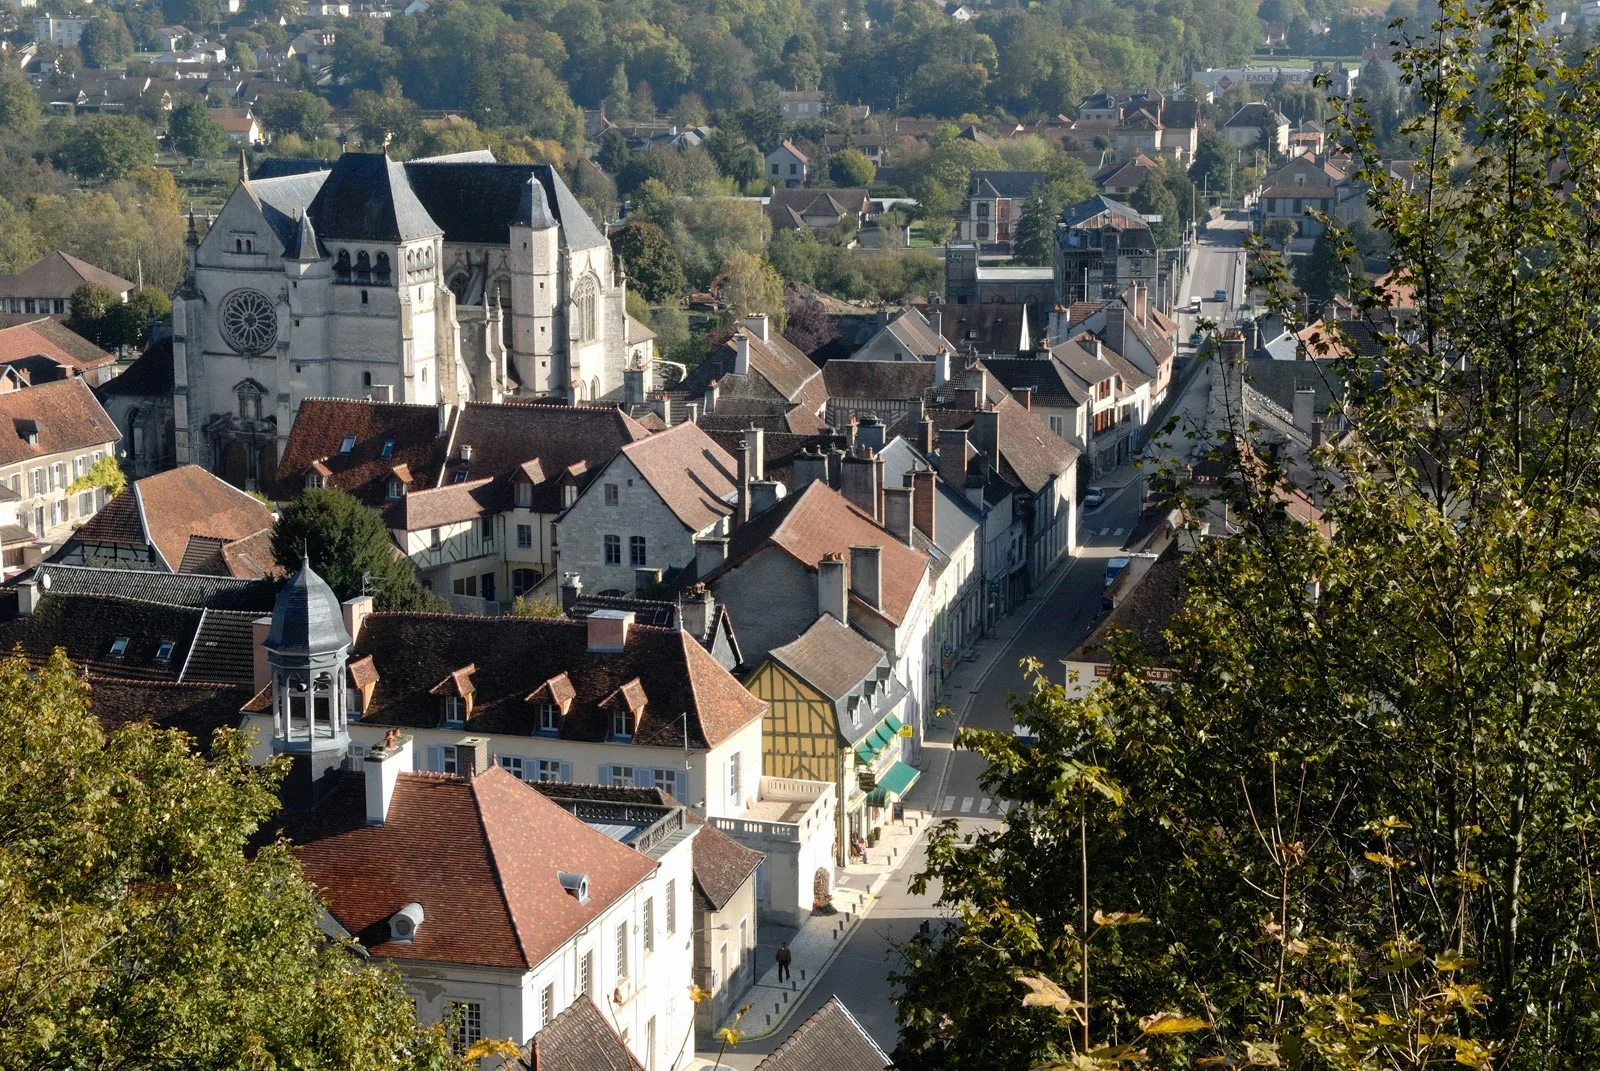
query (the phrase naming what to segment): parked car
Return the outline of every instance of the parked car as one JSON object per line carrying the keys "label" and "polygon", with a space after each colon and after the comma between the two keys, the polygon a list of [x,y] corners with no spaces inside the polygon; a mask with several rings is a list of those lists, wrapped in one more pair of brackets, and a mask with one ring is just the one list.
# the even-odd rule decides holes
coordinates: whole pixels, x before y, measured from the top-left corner
{"label": "parked car", "polygon": [[1104,582],[1104,588],[1110,588],[1130,563],[1130,559],[1126,557],[1116,557],[1109,560],[1106,567]]}
{"label": "parked car", "polygon": [[1196,347],[1200,346],[1205,341],[1205,336],[1203,332],[1199,330],[1195,330],[1191,335],[1189,339],[1190,345]]}
{"label": "parked car", "polygon": [[1095,509],[1102,505],[1106,497],[1103,487],[1093,486],[1087,490],[1083,503],[1084,509]]}
{"label": "parked car", "polygon": [[1214,292],[1213,301],[1226,303],[1229,295],[1227,289],[1219,289]]}
{"label": "parked car", "polygon": [[1184,311],[1191,313],[1197,313],[1201,311],[1203,306],[1203,299],[1198,296],[1194,296],[1185,307]]}

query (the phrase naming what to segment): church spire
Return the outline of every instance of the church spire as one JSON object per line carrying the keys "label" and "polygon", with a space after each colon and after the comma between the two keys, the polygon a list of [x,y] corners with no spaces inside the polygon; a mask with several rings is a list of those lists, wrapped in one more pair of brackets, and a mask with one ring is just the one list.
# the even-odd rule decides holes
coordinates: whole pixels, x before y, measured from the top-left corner
{"label": "church spire", "polygon": [[239,161],[239,178],[241,182],[248,182],[250,178],[249,171],[247,151],[241,147]]}
{"label": "church spire", "polygon": [[293,259],[302,262],[311,262],[321,260],[322,258],[310,216],[305,209],[301,209],[298,216],[295,247]]}

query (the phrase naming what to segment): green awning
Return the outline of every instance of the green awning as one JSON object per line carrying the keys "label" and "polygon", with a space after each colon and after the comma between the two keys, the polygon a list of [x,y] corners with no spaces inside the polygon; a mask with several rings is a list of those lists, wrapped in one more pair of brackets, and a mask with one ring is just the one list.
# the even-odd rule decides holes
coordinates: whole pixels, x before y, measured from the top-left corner
{"label": "green awning", "polygon": [[864,742],[856,747],[855,751],[858,758],[864,765],[870,766],[876,756],[882,748],[874,748],[870,740]]}
{"label": "green awning", "polygon": [[878,777],[876,786],[866,797],[866,804],[876,807],[886,807],[892,798],[902,798],[920,777],[920,770],[899,761],[891,763]]}
{"label": "green awning", "polygon": [[891,734],[897,733],[902,728],[903,724],[897,717],[891,714],[885,718],[883,725],[888,728]]}
{"label": "green awning", "polygon": [[881,724],[871,735],[866,742],[875,752],[881,752],[893,738],[893,733]]}

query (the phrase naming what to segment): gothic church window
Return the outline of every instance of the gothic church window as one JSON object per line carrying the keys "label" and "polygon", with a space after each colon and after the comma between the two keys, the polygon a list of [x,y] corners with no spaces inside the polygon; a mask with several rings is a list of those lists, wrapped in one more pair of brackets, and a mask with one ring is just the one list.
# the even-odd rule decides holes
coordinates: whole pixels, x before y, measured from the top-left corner
{"label": "gothic church window", "polygon": [[357,282],[365,284],[371,282],[371,260],[369,255],[365,250],[358,252],[355,269]]}
{"label": "gothic church window", "polygon": [[597,319],[598,285],[593,275],[586,275],[576,287],[574,297],[580,342],[592,342],[597,337]]}
{"label": "gothic church window", "polygon": [[336,281],[343,283],[350,283],[351,269],[351,263],[349,251],[345,249],[340,249],[337,255],[334,269],[336,276]]}
{"label": "gothic church window", "polygon": [[386,252],[379,252],[376,257],[374,272],[376,283],[381,286],[389,285],[391,278],[390,258]]}

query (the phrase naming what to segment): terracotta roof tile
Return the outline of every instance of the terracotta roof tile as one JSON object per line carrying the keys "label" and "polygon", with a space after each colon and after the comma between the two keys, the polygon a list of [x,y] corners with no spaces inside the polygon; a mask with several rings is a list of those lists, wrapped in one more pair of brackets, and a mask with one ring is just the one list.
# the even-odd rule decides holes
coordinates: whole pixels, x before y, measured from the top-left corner
{"label": "terracotta roof tile", "polygon": [[[376,957],[525,969],[543,961],[656,869],[652,860],[589,826],[504,770],[494,767],[470,779],[401,772],[384,825],[366,825],[365,776],[348,773],[321,806],[309,813],[285,815],[284,825],[307,876],[322,892],[333,915]],[[422,904],[425,918],[411,943],[390,942],[387,921],[397,910],[413,901]],[[589,877],[589,901],[583,905],[560,886],[558,871],[582,873]]]}
{"label": "terracotta roof tile", "polygon": [[732,513],[733,507],[725,500],[736,492],[737,461],[698,426],[687,422],[622,447],[621,451],[677,518],[692,532],[698,532]]}
{"label": "terracotta roof tile", "polygon": [[588,995],[584,994],[537,1033],[523,1049],[518,1066],[529,1071],[642,1071],[641,1066]]}
{"label": "terracotta roof tile", "polygon": [[716,380],[724,397],[767,398],[801,404],[814,413],[819,413],[828,399],[819,368],[804,354],[780,335],[775,334],[765,343],[742,328],[740,333],[749,338],[749,376],[741,376],[734,373],[737,351],[737,336],[706,357],[676,389],[694,396],[703,395],[711,382]]}
{"label": "terracotta roof tile", "polygon": [[509,505],[508,488],[496,486],[492,479],[484,478],[436,488],[414,489],[389,503],[383,512],[386,525],[393,530],[415,531],[471,520],[493,513]]}
{"label": "terracotta roof tile", "polygon": [[[563,471],[582,464],[576,475],[597,472],[626,444],[649,438],[649,432],[617,408],[600,406],[571,406],[506,402],[502,404],[468,403],[461,411],[455,433],[452,457],[446,461],[447,482],[464,466],[470,478],[510,479],[524,463],[537,459],[547,479],[534,487],[534,510],[554,514],[562,509],[558,479]],[[459,460],[462,446],[472,447],[472,459],[468,464]]]}
{"label": "terracotta roof tile", "polygon": [[919,398],[934,385],[934,363],[922,361],[897,361],[835,360],[824,366],[823,375],[829,397],[835,399],[866,400],[884,399],[889,400]]}
{"label": "terracotta roof tile", "polygon": [[722,910],[751,877],[764,858],[764,853],[741,844],[709,823],[701,823],[693,843],[693,868],[696,898],[705,910]]}
{"label": "terracotta roof tile", "polygon": [[247,537],[226,543],[222,549],[222,559],[228,576],[239,578],[274,577],[284,575],[283,567],[277,562],[272,547],[272,529],[266,528]]}
{"label": "terracotta roof tile", "polygon": [[[304,488],[304,473],[314,463],[321,460],[331,471],[327,483],[350,493],[369,506],[382,509],[387,502],[387,482],[396,465],[406,463],[424,488],[436,485],[447,445],[440,434],[438,410],[436,406],[318,398],[302,400],[278,468],[276,498],[295,498]],[[345,437],[355,436],[355,446],[348,455],[340,452]],[[390,457],[383,456],[386,442],[394,442]]]}
{"label": "terracotta roof tile", "polygon": [[352,658],[372,657],[380,677],[363,720],[368,723],[420,727],[436,727],[442,716],[441,701],[429,691],[463,665],[475,664],[473,706],[465,731],[533,735],[537,727],[536,693],[550,680],[564,676],[573,694],[559,731],[563,739],[601,741],[609,738],[611,718],[603,702],[629,681],[639,680],[646,703],[632,740],[636,744],[682,747],[686,712],[690,747],[716,746],[763,713],[765,704],[745,690],[694,638],[678,631],[634,625],[623,653],[589,652],[587,623],[558,619],[493,618],[428,614],[376,614],[366,620]]}
{"label": "terracotta roof tile", "polygon": [[202,752],[207,751],[215,730],[238,724],[241,709],[252,693],[248,687],[219,686],[215,684],[132,681],[103,677],[92,677],[90,685],[90,709],[108,733],[134,723],[149,723],[187,733]]}
{"label": "terracotta roof tile", "polygon": [[116,357],[102,350],[53,319],[44,318],[34,322],[0,329],[0,363],[9,363],[26,358],[42,355],[71,370],[80,372],[113,363]]}
{"label": "terracotta roof tile", "polygon": [[757,1066],[757,1071],[882,1071],[891,1065],[888,1057],[836,996],[831,998],[795,1029],[794,1033]]}
{"label": "terracotta roof tile", "polygon": [[[79,376],[0,394],[0,465],[8,465],[61,452],[80,451],[120,441],[120,435],[114,423],[95,398],[86,381]],[[37,444],[30,444],[24,431],[29,423],[37,430]]]}
{"label": "terracotta roof tile", "polygon": [[[136,481],[119,497],[134,496],[148,537],[170,569],[177,572],[192,537],[207,537],[227,543],[255,537],[275,524],[272,512],[265,504],[195,465],[187,465]],[[79,531],[79,538],[93,527],[93,520]]]}
{"label": "terracotta roof tile", "polygon": [[1068,657],[1071,661],[1106,662],[1110,657],[1110,645],[1115,632],[1128,632],[1139,650],[1147,657],[1160,662],[1170,654],[1170,646],[1165,635],[1168,624],[1181,605],[1181,558],[1178,545],[1174,540],[1162,553],[1130,593],[1125,595]]}

